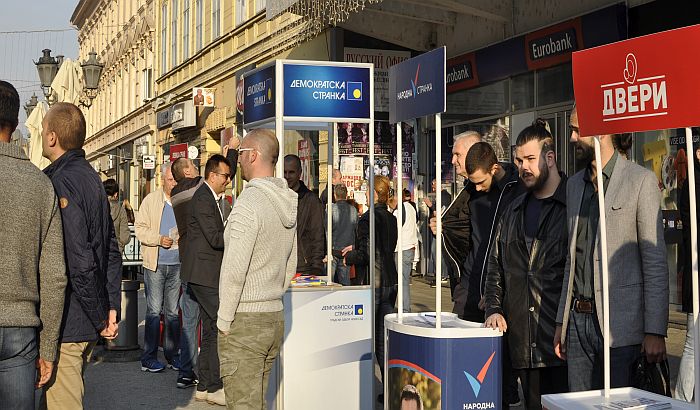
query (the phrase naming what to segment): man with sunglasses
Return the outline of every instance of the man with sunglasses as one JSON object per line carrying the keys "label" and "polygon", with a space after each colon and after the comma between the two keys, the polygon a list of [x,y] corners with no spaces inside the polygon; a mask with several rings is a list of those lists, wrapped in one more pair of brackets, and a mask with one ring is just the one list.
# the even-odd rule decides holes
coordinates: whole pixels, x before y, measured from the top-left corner
{"label": "man with sunglasses", "polygon": [[202,338],[199,357],[199,380],[195,400],[206,401],[211,404],[225,405],[225,400],[222,381],[220,375],[217,347],[217,313],[219,306],[219,274],[224,251],[224,226],[231,208],[224,196],[225,190],[231,179],[232,171],[230,162],[222,155],[216,154],[209,158],[205,166],[204,183],[196,190],[190,202],[191,211],[187,223],[187,246],[184,251],[182,280],[187,283],[199,305],[202,322]]}

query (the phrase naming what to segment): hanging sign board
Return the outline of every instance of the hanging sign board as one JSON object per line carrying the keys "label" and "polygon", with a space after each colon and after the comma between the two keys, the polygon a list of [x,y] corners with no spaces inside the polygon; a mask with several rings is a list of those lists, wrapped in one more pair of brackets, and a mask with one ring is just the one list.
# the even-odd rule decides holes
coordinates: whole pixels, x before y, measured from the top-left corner
{"label": "hanging sign board", "polygon": [[144,170],[151,170],[155,169],[155,156],[153,155],[144,155],[142,165]]}
{"label": "hanging sign board", "polygon": [[244,90],[243,105],[243,118],[244,124],[249,124],[270,119],[275,117],[275,66],[274,64],[249,74],[244,74],[243,86]]}
{"label": "hanging sign board", "polygon": [[187,158],[188,148],[188,144],[186,143],[183,143],[179,144],[174,144],[170,146],[169,154],[170,158],[170,161],[174,161],[179,158]]}
{"label": "hanging sign board", "polygon": [[700,106],[697,102],[697,67],[700,61],[697,53],[689,52],[689,45],[700,44],[700,25],[696,25],[623,41],[573,53],[573,78],[579,124],[581,135],[602,135],[626,132],[686,127],[700,124]]}
{"label": "hanging sign board", "polygon": [[284,89],[284,117],[291,117],[366,119],[370,119],[370,69],[365,67],[295,64],[285,63],[283,67]]}
{"label": "hanging sign board", "polygon": [[398,122],[434,114],[446,112],[446,92],[445,83],[446,61],[446,50],[444,46],[393,66],[389,68],[390,110],[390,123],[394,124]]}

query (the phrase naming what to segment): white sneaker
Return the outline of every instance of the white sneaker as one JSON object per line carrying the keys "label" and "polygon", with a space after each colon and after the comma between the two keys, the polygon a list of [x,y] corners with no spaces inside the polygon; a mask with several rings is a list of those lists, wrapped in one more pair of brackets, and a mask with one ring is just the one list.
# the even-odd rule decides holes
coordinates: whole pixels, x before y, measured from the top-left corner
{"label": "white sneaker", "polygon": [[223,389],[220,389],[213,393],[208,393],[207,396],[206,400],[208,404],[224,406],[226,406],[225,394]]}
{"label": "white sneaker", "polygon": [[206,390],[204,391],[202,391],[196,390],[195,396],[195,400],[198,401],[206,401],[207,399],[208,394]]}

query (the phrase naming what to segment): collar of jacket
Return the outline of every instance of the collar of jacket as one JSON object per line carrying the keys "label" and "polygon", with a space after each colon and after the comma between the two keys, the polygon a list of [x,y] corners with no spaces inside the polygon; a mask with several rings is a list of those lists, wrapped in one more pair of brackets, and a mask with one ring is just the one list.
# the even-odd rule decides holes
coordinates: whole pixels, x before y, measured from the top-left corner
{"label": "collar of jacket", "polygon": [[[548,200],[550,199],[554,200],[566,206],[566,191],[567,177],[562,171],[558,171],[561,179],[559,184],[553,195],[550,198],[544,198]],[[531,195],[530,190],[523,195],[521,195],[514,199],[513,204],[514,210],[518,209],[525,203],[525,199]]]}
{"label": "collar of jacket", "polygon": [[300,184],[298,189],[296,192],[298,196],[300,199],[307,194],[312,192],[305,184],[302,179],[301,181],[300,179],[299,184]]}
{"label": "collar of jacket", "polygon": [[0,155],[19,159],[28,160],[28,158],[24,151],[17,145],[6,142],[0,142]]}
{"label": "collar of jacket", "polygon": [[50,177],[61,169],[67,164],[71,162],[77,158],[81,158],[85,159],[85,151],[81,149],[67,151],[43,170],[45,174]]}
{"label": "collar of jacket", "polygon": [[515,181],[519,178],[519,174],[517,168],[511,163],[500,162],[502,163],[499,163],[505,172],[504,176],[500,181],[496,181],[496,186],[501,192],[510,182]]}

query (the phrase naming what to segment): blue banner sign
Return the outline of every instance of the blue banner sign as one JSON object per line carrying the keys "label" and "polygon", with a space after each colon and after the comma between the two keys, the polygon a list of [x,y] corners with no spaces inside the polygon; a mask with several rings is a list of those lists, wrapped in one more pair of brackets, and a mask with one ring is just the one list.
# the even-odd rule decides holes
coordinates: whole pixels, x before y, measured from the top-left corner
{"label": "blue banner sign", "polygon": [[269,119],[274,119],[275,115],[275,64],[261,70],[244,76],[244,96],[243,117],[244,125]]}
{"label": "blue banner sign", "polygon": [[446,93],[445,89],[446,55],[445,46],[405,61],[389,68],[390,108],[390,123],[395,123],[438,113],[446,112]]}
{"label": "blue banner sign", "polygon": [[283,70],[284,86],[284,117],[291,117],[334,118],[345,119],[355,118],[360,119],[370,119],[370,103],[372,99],[372,91],[370,87],[370,69],[366,67],[357,67],[318,65],[284,64]]}
{"label": "blue banner sign", "polygon": [[411,399],[419,402],[416,408],[431,409],[501,409],[501,359],[501,337],[445,338],[422,337],[388,330],[387,354],[388,372],[385,376],[388,384],[388,395],[389,409],[401,408],[402,392],[409,389],[414,392]]}

